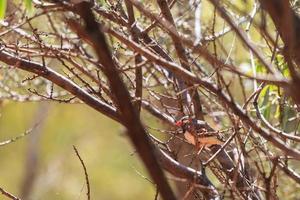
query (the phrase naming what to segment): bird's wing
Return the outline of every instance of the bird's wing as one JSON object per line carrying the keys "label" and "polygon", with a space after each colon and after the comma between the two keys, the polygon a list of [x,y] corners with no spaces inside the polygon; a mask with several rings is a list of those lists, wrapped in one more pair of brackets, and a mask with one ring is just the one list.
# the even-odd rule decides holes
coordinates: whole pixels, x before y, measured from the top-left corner
{"label": "bird's wing", "polygon": [[184,134],[184,136],[188,143],[195,145],[196,145],[196,143],[195,136],[189,132],[187,130]]}
{"label": "bird's wing", "polygon": [[206,136],[204,137],[199,137],[198,140],[200,144],[209,145],[221,145],[225,142],[223,142],[215,136]]}
{"label": "bird's wing", "polygon": [[[225,142],[222,142],[219,138],[218,140],[217,136],[204,136],[200,137],[197,137],[199,143],[201,144],[210,146],[211,145],[221,145]],[[192,134],[190,132],[186,131],[184,134],[184,136],[188,143],[193,144],[191,145],[196,145],[196,137]]]}

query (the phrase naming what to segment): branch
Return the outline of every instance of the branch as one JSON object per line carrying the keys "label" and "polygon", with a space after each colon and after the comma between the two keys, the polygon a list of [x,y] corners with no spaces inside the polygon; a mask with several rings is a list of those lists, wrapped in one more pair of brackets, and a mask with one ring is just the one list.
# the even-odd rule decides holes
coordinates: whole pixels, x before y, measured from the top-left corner
{"label": "branch", "polygon": [[74,95],[81,100],[91,107],[103,114],[116,121],[120,122],[120,117],[115,108],[99,100],[81,88],[73,82],[63,76],[50,68],[42,65],[38,63],[20,58],[17,56],[2,50],[0,53],[0,60],[8,65],[14,66],[15,67],[29,72],[34,73],[52,82]]}
{"label": "branch", "polygon": [[[177,40],[179,39],[173,35],[171,35],[172,40],[181,65],[183,68],[189,70],[187,71],[191,71],[186,52],[182,44],[181,40]],[[192,89],[194,90],[189,91],[189,94],[192,98],[194,112],[197,118],[203,120],[204,118],[202,111],[202,107],[197,89]],[[173,27],[172,27],[174,31],[178,34],[172,14],[168,5],[168,2],[165,0],[157,0],[157,2],[160,8],[163,15],[169,22]],[[186,89],[185,83],[181,85],[184,86],[179,89],[182,90]],[[182,80],[177,77],[180,83]],[[188,101],[185,105],[189,105]]]}
{"label": "branch", "polygon": [[300,19],[290,6],[290,2],[289,1],[281,0],[272,1],[264,0],[258,0],[261,4],[263,9],[264,9],[268,12],[274,23],[285,45],[293,51],[293,56],[295,56],[295,59],[298,64],[300,64],[300,38],[298,34],[300,30]]}
{"label": "branch", "polygon": [[255,48],[254,44],[249,40],[246,34],[243,30],[239,28],[232,18],[229,16],[224,8],[220,6],[219,1],[214,0],[210,0],[212,4],[216,7],[220,14],[228,24],[232,27],[239,37],[244,43],[255,55],[263,64],[267,69],[269,72],[277,76],[279,76],[279,72],[275,70],[271,63],[267,62],[262,56],[263,55],[259,50]]}
{"label": "branch", "polygon": [[200,187],[201,192],[209,199],[219,200],[220,199],[220,195],[219,195],[217,190],[216,189],[209,180],[204,173],[202,173],[191,168],[183,165],[173,159],[168,155],[160,149],[156,149],[156,154],[163,167],[170,173],[177,177],[182,178],[193,181],[193,183],[197,184],[204,187]]}
{"label": "branch", "polygon": [[[84,29],[78,25],[76,30],[80,37],[92,45],[99,59],[99,61],[103,66],[103,73],[105,74],[109,81],[112,92],[115,96],[115,100],[118,108],[121,114],[121,119],[124,125],[128,130],[127,134],[131,140],[150,174],[156,183],[163,198],[170,200],[176,199],[174,194],[166,179],[162,170],[154,154],[155,147],[151,142],[131,102],[131,98],[129,92],[119,75],[117,68],[112,59],[111,54],[103,33],[100,29],[91,10],[91,4],[87,2],[81,2],[75,6],[74,11],[78,13],[83,19],[85,23]],[[74,25],[77,22],[71,21]]]}
{"label": "branch", "polygon": [[84,170],[85,177],[87,189],[87,199],[90,200],[90,186],[87,170],[83,160],[80,155],[76,147],[73,145],[73,148],[76,154],[76,155],[80,161],[81,164]]}
{"label": "branch", "polygon": [[[224,103],[231,108],[231,109],[236,115],[240,117],[240,119],[251,127],[259,134],[268,141],[278,148],[282,150],[286,154],[294,157],[300,161],[300,152],[287,146],[283,141],[275,137],[272,132],[269,132],[261,127],[248,116],[246,112],[243,111],[241,107],[231,100],[231,98],[227,95],[219,88],[208,80],[202,80],[197,77],[192,73],[176,64],[177,63],[170,62],[154,54],[153,53],[130,40],[122,36],[122,35],[111,29],[108,30],[108,32],[112,34],[118,39],[135,51],[139,52],[141,54],[146,57],[153,62],[171,71],[178,77],[180,77],[186,81],[193,84],[198,84],[202,86],[217,95],[220,101]],[[140,3],[134,0],[130,0],[134,5],[138,5],[138,9],[147,12],[140,4]],[[284,80],[280,80],[283,85],[287,86],[290,84]],[[212,58],[214,60],[207,60],[214,63],[215,59]],[[201,51],[204,49],[198,49]]]}
{"label": "branch", "polygon": [[[143,79],[142,68],[140,67],[135,67],[135,81],[136,83],[135,98],[137,98],[137,100],[135,103],[139,116],[141,109],[141,102],[143,87]],[[132,4],[128,1],[127,0],[125,1],[128,13],[128,29],[129,29],[132,36],[132,40],[136,42],[137,43],[139,43],[138,36],[137,32],[133,30],[136,25],[134,24],[136,23],[134,13]],[[135,56],[135,65],[138,66],[143,61],[141,55],[139,54]]]}
{"label": "branch", "polygon": [[2,194],[10,199],[15,200],[21,200],[21,199],[6,191],[2,188],[0,186],[0,193],[2,193]]}
{"label": "branch", "polygon": [[0,141],[0,147],[11,143],[15,142],[20,139],[31,133],[33,129],[31,129],[24,132],[24,133],[20,135],[10,139],[4,141]]}
{"label": "branch", "polygon": [[257,117],[262,121],[265,126],[273,132],[284,138],[292,140],[296,142],[300,142],[300,137],[296,135],[291,135],[283,131],[276,128],[270,124],[267,120],[262,114],[258,106],[258,98],[263,87],[260,87],[256,94],[256,95],[253,101],[254,109],[255,107]]}
{"label": "branch", "polygon": [[[0,51],[0,60],[8,65],[14,66],[15,67],[29,72],[34,73],[54,83],[78,97],[85,103],[103,114],[121,123],[122,121],[117,113],[116,109],[112,107],[107,104],[101,102],[97,99],[92,96],[82,89],[80,88],[74,83],[48,67],[35,62],[20,58],[12,53],[9,53],[4,50]],[[152,113],[156,113],[157,115],[161,115],[167,118],[170,124],[174,124],[172,117],[160,112],[158,109],[156,109],[149,104],[144,102],[143,104],[147,110],[151,110]],[[194,180],[194,176],[188,176],[189,180]],[[165,161],[167,158],[162,157]],[[167,154],[163,154],[164,157]],[[166,164],[165,162],[160,164]],[[168,168],[165,165],[164,168]],[[156,46],[157,48],[160,46]]]}
{"label": "branch", "polygon": [[[192,53],[196,53],[200,55],[207,60],[210,64],[220,66],[218,67],[223,67],[231,69],[237,68],[236,67],[226,64],[222,61],[218,59],[214,56],[210,54],[208,50],[204,48],[201,44],[196,44],[196,46],[192,40],[181,35],[174,29],[174,26],[167,21],[160,18],[159,15],[155,14],[152,13],[143,6],[143,4],[136,0],[130,0],[134,5],[135,7],[139,9],[141,13],[153,20],[155,20],[159,23],[160,27],[167,31],[173,37],[175,37],[184,44],[189,47],[192,51]],[[277,81],[274,81],[274,84],[276,84],[275,82],[281,83],[279,84],[284,84],[284,79],[277,71],[273,73]],[[273,70],[273,67],[268,63],[260,56],[259,57],[258,57],[263,64],[265,64],[267,68],[269,68]],[[248,43],[247,45],[251,45],[254,48],[252,44]],[[247,37],[245,40],[249,41],[248,40]]]}

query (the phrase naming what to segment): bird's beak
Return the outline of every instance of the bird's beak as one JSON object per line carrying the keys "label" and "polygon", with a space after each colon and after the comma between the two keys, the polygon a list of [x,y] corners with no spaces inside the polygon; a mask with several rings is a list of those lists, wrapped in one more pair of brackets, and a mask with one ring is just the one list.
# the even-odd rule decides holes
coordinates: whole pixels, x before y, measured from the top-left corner
{"label": "bird's beak", "polygon": [[178,121],[174,124],[178,127],[181,127],[182,125],[182,121]]}

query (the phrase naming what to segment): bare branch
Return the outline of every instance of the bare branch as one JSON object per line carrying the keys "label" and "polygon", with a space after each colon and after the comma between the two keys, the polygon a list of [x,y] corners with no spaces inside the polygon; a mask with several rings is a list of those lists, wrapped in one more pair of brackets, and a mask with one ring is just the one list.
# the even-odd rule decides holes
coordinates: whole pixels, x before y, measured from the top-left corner
{"label": "bare branch", "polygon": [[15,200],[21,200],[21,199],[8,192],[7,191],[0,187],[0,192],[5,196],[10,199]]}
{"label": "bare branch", "polygon": [[76,5],[76,10],[78,14],[82,17],[85,22],[85,30],[81,29],[78,33],[85,33],[85,35],[81,35],[81,37],[88,41],[92,45],[96,52],[100,63],[104,66],[103,71],[106,76],[109,80],[110,86],[116,97],[117,106],[120,111],[122,120],[124,124],[128,130],[128,135],[135,146],[140,156],[153,179],[156,183],[163,198],[173,200],[171,199],[176,199],[162,171],[154,154],[155,147],[151,143],[139,119],[131,102],[131,99],[127,89],[119,76],[115,65],[113,61],[108,47],[106,43],[104,34],[100,30],[96,21],[92,13],[90,4],[86,2],[81,3]]}
{"label": "bare branch", "polygon": [[90,186],[89,179],[86,167],[83,160],[80,155],[76,147],[73,145],[73,148],[76,154],[76,155],[80,161],[81,164],[84,170],[85,177],[87,190],[87,199],[90,200]]}

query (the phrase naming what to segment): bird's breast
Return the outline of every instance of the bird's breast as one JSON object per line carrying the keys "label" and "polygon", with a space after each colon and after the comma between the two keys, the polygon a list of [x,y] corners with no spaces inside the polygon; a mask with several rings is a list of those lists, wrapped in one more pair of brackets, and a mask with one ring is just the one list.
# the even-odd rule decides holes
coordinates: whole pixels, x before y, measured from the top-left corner
{"label": "bird's breast", "polygon": [[184,133],[184,136],[188,143],[195,145],[196,145],[196,143],[194,135],[187,131]]}

